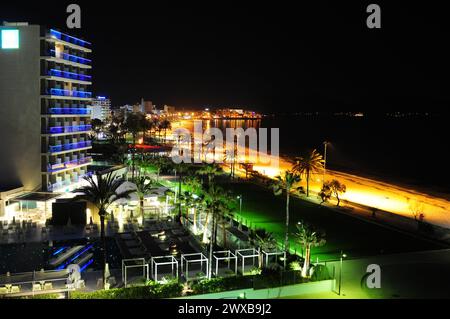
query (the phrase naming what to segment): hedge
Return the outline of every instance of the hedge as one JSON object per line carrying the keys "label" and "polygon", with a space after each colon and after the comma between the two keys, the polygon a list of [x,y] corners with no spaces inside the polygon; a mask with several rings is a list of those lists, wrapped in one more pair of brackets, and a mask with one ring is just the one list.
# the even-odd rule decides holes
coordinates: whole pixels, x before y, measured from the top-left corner
{"label": "hedge", "polygon": [[180,297],[184,286],[176,282],[171,282],[166,284],[152,283],[144,286],[140,286],[124,288],[115,288],[107,290],[101,290],[90,292],[84,292],[74,291],[70,293],[70,298],[73,299],[154,299]]}

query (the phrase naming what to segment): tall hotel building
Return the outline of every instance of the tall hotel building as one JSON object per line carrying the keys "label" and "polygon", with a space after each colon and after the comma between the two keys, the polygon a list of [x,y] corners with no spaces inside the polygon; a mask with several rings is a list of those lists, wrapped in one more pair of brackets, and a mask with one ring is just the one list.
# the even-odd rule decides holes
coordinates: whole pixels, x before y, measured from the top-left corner
{"label": "tall hotel building", "polygon": [[111,110],[111,101],[110,99],[103,96],[98,96],[92,100],[92,118],[98,119],[102,121],[106,121],[110,116]]}
{"label": "tall hotel building", "polygon": [[91,62],[89,58],[91,51],[91,43],[58,31],[40,26],[26,23],[5,23],[0,28],[1,45],[0,52],[0,132],[2,148],[0,159],[0,192],[21,188],[26,191],[46,191],[55,192],[67,190],[88,173],[87,167],[93,160],[87,155],[91,145],[88,135],[91,129],[90,123],[91,115]]}

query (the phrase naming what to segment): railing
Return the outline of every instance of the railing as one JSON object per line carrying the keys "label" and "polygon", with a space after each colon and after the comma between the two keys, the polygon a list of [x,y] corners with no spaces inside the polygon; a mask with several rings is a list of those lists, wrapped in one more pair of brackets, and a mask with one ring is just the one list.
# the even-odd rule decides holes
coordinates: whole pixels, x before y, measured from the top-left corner
{"label": "railing", "polygon": [[66,126],[60,126],[50,127],[49,129],[49,133],[52,134],[68,133],[77,132],[87,132],[91,130],[92,127],[89,123],[88,125],[84,125]]}
{"label": "railing", "polygon": [[54,164],[49,164],[47,170],[47,172],[57,172],[66,169],[74,168],[81,165],[86,164],[88,164],[92,162],[92,157],[84,157],[86,158],[72,160],[60,163]]}
{"label": "railing", "polygon": [[82,91],[68,90],[55,88],[51,88],[50,91],[50,95],[62,96],[66,96],[84,98],[91,98],[93,93],[89,92]]}
{"label": "railing", "polygon": [[65,71],[54,69],[50,69],[47,73],[51,76],[60,77],[64,78],[77,80],[84,81],[91,81],[91,78],[93,78],[89,75],[85,75],[72,72]]}
{"label": "railing", "polygon": [[49,108],[49,114],[68,114],[83,115],[87,115],[91,114],[91,109],[87,108],[60,108],[57,107],[53,108]]}
{"label": "railing", "polygon": [[88,173],[72,178],[71,180],[67,180],[59,182],[54,183],[47,187],[48,191],[54,191],[59,189],[65,186],[67,186],[73,183],[76,183],[80,181],[85,177],[90,176],[94,173],[90,172],[86,172]]}
{"label": "railing", "polygon": [[74,150],[82,148],[89,147],[93,144],[92,143],[91,141],[81,141],[79,142],[74,143],[70,143],[59,145],[49,146],[49,151],[50,153],[54,153],[69,150]]}
{"label": "railing", "polygon": [[57,39],[74,44],[82,47],[86,47],[87,48],[91,46],[91,43],[87,41],[82,40],[58,31],[51,29],[50,30],[50,36]]}
{"label": "railing", "polygon": [[50,49],[50,56],[66,60],[72,62],[78,63],[86,65],[90,65],[92,61],[92,60],[74,55],[62,52],[59,52],[59,54],[56,54],[56,52],[54,49]]}

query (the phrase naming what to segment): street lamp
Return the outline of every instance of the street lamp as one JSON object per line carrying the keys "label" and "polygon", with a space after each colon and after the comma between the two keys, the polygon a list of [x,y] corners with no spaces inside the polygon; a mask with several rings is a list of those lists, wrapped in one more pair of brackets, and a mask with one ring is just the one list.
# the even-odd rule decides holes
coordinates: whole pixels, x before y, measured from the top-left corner
{"label": "street lamp", "polygon": [[240,206],[240,215],[242,212],[242,195],[238,195],[237,198],[238,200],[239,198]]}
{"label": "street lamp", "polygon": [[348,256],[342,252],[342,250],[341,249],[340,258],[340,264],[339,281],[339,289],[338,294],[341,295],[342,278],[342,272],[343,262],[343,258],[345,258]]}
{"label": "street lamp", "polygon": [[324,159],[323,176],[323,185],[325,182],[326,167],[327,155],[327,146],[329,143],[328,141],[324,141],[323,143],[324,147]]}

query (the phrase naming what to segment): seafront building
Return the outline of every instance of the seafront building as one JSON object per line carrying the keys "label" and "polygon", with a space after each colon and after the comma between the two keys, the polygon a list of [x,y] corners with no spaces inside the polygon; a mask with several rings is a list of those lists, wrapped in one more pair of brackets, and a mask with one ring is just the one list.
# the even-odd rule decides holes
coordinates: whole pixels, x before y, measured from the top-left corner
{"label": "seafront building", "polygon": [[103,96],[98,96],[92,100],[92,119],[98,119],[102,121],[103,122],[107,120],[110,117],[111,113],[111,101],[110,99]]}
{"label": "seafront building", "polygon": [[9,196],[17,191],[28,192],[42,191],[47,192],[58,192],[73,189],[88,172],[87,167],[93,162],[88,152],[91,148],[91,142],[88,137],[91,130],[91,108],[92,94],[90,90],[91,84],[91,43],[53,29],[24,23],[4,23],[0,28],[1,43],[0,56],[0,131],[4,156],[0,157],[0,204],[3,212]]}

